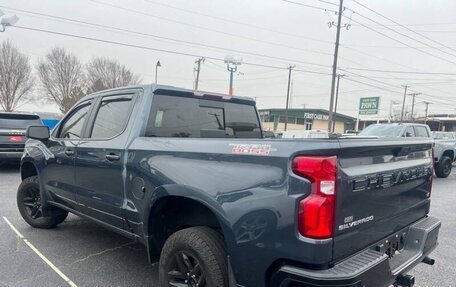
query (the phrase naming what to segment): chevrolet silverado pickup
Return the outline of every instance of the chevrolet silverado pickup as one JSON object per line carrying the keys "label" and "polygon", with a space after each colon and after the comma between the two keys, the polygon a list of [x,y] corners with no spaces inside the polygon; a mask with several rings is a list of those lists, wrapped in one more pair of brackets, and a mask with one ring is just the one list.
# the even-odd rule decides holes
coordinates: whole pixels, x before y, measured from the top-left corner
{"label": "chevrolet silverado pickup", "polygon": [[259,119],[253,99],[156,85],[150,85],[109,90],[85,96],[68,113],[51,133],[47,127],[31,126],[26,130],[28,139],[21,164],[22,182],[18,188],[17,199],[19,211],[26,222],[35,228],[52,228],[63,222],[69,211],[144,244],[151,261],[159,254],[159,286],[206,286],[213,287],[236,286],[374,286],[414,286],[414,277],[407,274],[414,266],[422,262],[432,265],[435,261],[428,256],[437,245],[440,221],[429,215],[433,168],[432,143],[429,139],[399,138],[378,140],[358,138],[304,139],[264,139]]}

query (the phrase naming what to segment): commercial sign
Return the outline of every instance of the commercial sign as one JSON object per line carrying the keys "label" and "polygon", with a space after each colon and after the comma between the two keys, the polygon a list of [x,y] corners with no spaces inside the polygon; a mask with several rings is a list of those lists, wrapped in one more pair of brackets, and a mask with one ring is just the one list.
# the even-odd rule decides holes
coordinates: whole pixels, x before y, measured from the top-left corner
{"label": "commercial sign", "polygon": [[364,98],[360,98],[359,113],[359,115],[373,115],[378,114],[379,105],[380,97],[368,97]]}

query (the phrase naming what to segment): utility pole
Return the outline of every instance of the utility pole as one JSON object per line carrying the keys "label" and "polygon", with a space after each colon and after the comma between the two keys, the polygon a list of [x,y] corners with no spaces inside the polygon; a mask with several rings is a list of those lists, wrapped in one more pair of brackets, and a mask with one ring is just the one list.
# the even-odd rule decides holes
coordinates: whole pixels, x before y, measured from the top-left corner
{"label": "utility pole", "polygon": [[288,113],[289,101],[290,94],[291,82],[291,77],[292,69],[296,66],[289,65],[288,70],[289,70],[288,77],[287,94],[286,103],[285,116],[284,131],[287,131]]}
{"label": "utility pole", "polygon": [[403,98],[402,109],[401,114],[400,123],[402,123],[404,114],[405,104],[407,92],[407,90],[409,86],[407,85],[403,86],[405,89]]}
{"label": "utility pole", "polygon": [[328,131],[331,131],[333,118],[333,107],[335,92],[335,85],[337,69],[338,54],[340,37],[341,21],[342,14],[343,10],[343,0],[340,0],[337,26],[336,39],[334,55],[333,66],[332,77],[331,90],[330,103],[329,110],[328,127]]}
{"label": "utility pole", "polygon": [[194,86],[194,90],[198,90],[199,78],[201,68],[201,64],[204,63],[205,59],[204,57],[203,57],[196,59],[195,64],[198,65],[194,68],[194,72],[196,72],[196,77]]}
{"label": "utility pole", "polygon": [[416,96],[422,94],[420,93],[413,93],[409,95],[412,96],[412,102],[411,115],[411,119],[413,123],[414,121],[414,112],[415,98]]}
{"label": "utility pole", "polygon": [[424,101],[424,103],[426,106],[425,111],[425,115],[424,124],[425,124],[427,123],[428,109],[429,104],[431,104],[430,102]]}
{"label": "utility pole", "polygon": [[[346,76],[344,75],[338,74],[337,77],[336,95],[335,97],[334,114],[337,114],[338,96],[339,94],[339,86],[340,78]],[[334,132],[335,128],[335,120],[333,120],[332,124],[332,128],[331,132]]]}

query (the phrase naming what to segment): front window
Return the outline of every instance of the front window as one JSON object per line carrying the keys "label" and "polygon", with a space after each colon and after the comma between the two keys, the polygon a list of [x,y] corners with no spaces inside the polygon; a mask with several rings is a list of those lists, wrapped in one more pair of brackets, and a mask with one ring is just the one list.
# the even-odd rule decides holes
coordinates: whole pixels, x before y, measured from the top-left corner
{"label": "front window", "polygon": [[64,138],[77,139],[82,137],[83,128],[86,118],[87,120],[88,113],[90,109],[90,104],[86,104],[81,106],[80,106],[73,111],[64,121],[60,128],[60,133],[56,136],[59,138]]}

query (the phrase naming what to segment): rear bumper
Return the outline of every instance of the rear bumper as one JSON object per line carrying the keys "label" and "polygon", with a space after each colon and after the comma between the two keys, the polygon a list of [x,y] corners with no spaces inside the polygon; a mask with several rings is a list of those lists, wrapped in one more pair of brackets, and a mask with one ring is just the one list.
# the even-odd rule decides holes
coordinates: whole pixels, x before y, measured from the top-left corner
{"label": "rear bumper", "polygon": [[404,248],[397,254],[393,258],[389,258],[387,254],[375,250],[375,245],[362,251],[355,255],[336,264],[332,268],[324,270],[310,270],[288,265],[283,266],[276,270],[271,279],[271,286],[323,286],[356,287],[366,286],[373,287],[382,287],[391,285],[399,275],[404,274],[422,261],[438,244],[438,234],[441,223],[438,219],[431,217],[427,217],[415,223],[407,228],[407,233],[405,240]]}
{"label": "rear bumper", "polygon": [[23,151],[14,151],[9,152],[0,152],[0,159],[7,160],[9,159],[14,160],[12,159],[16,160],[17,158],[17,160],[21,159],[22,155],[23,155]]}

